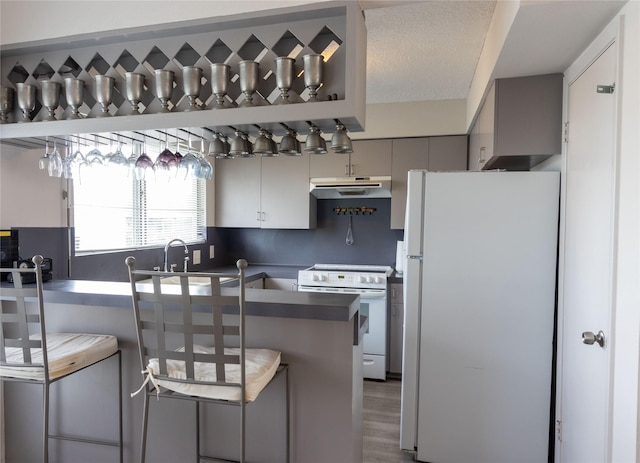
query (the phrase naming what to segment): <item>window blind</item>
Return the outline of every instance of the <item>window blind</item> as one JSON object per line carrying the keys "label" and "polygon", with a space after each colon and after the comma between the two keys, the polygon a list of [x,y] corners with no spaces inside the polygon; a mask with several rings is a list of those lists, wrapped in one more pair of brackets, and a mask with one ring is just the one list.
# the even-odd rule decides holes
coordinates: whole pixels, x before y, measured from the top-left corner
{"label": "window blind", "polygon": [[146,180],[138,181],[133,174],[114,168],[92,168],[80,173],[80,178],[73,180],[73,211],[75,234],[75,253],[88,253],[161,246],[174,238],[179,238],[188,243],[204,242],[206,238],[205,189],[204,180],[174,178],[169,181],[156,180],[152,173],[148,175]]}

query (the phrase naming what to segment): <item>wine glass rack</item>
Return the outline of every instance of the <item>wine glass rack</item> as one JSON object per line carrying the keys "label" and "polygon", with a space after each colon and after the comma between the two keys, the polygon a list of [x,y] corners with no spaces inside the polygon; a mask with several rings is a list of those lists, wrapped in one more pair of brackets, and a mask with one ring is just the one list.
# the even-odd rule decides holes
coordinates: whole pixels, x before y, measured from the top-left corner
{"label": "wine glass rack", "polygon": [[[100,134],[117,133],[133,138],[184,128],[212,137],[215,131],[231,136],[236,129],[257,135],[259,126],[277,135],[284,135],[286,125],[301,134],[307,133],[311,123],[328,133],[334,131],[338,119],[351,131],[362,131],[364,127],[366,52],[366,33],[363,16],[356,2],[344,1],[269,10],[263,12],[197,20],[152,27],[116,31],[104,36],[75,36],[43,42],[5,46],[0,49],[0,85],[14,87],[18,83],[32,84],[37,87],[36,106],[31,114],[33,122],[15,123],[21,115],[16,100],[7,124],[0,125],[0,142],[25,147],[44,146],[46,137],[65,137],[71,134]],[[80,109],[82,120],[68,120],[71,109],[65,99],[63,86],[54,121],[44,121],[48,114],[42,103],[40,84],[44,79],[64,83],[64,77],[74,77],[85,82],[83,103]],[[244,97],[239,86],[238,63],[242,60],[253,60],[259,62],[258,104],[253,107],[238,107]],[[323,54],[323,84],[319,92],[320,102],[308,102],[309,92],[304,85],[302,57],[308,54]],[[280,105],[275,76],[275,58],[280,56],[296,58],[294,79],[290,92],[294,104]],[[215,101],[210,82],[212,62],[230,65],[231,75],[225,109],[214,109]],[[182,69],[185,65],[203,68],[202,89],[197,100],[200,111],[185,111],[189,104],[182,85]],[[124,95],[124,76],[127,71],[144,74],[145,82],[139,115],[128,115],[131,107]],[[161,103],[154,92],[154,69],[174,70],[175,78],[169,113],[161,113]],[[112,103],[108,106],[109,117],[97,118],[102,108],[95,98],[94,79],[95,75],[107,75],[116,79]]]}

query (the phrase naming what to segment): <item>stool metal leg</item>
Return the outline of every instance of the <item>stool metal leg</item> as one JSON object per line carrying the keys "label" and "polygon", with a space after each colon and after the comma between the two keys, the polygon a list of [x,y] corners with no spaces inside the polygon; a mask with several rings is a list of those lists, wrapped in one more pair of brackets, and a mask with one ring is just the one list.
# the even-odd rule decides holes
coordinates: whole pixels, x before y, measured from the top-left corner
{"label": "stool metal leg", "polygon": [[142,432],[141,446],[140,457],[140,463],[145,463],[146,451],[147,436],[148,424],[149,400],[149,391],[145,386],[144,393],[143,415]]}
{"label": "stool metal leg", "polygon": [[119,459],[120,463],[123,463],[123,409],[122,376],[122,355],[120,350],[118,350],[118,386],[119,408]]}
{"label": "stool metal leg", "polygon": [[43,462],[48,463],[49,459],[49,383],[46,379],[43,385]]}

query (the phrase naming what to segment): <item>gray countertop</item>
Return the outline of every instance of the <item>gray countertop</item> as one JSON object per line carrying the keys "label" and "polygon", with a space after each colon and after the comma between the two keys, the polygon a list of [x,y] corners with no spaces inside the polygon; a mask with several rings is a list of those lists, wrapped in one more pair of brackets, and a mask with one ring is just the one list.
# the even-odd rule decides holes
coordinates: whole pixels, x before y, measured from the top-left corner
{"label": "gray countertop", "polygon": [[[245,293],[246,301],[246,314],[256,316],[278,317],[323,320],[350,321],[359,310],[359,296],[350,294],[312,293],[291,291],[255,289],[247,288]],[[124,282],[73,280],[55,280],[44,283],[44,301],[50,303],[127,308],[132,308],[130,283]],[[278,278],[296,278],[298,267],[257,265],[247,268],[247,281],[268,276]],[[214,269],[218,272],[233,272],[234,266]],[[10,284],[3,281],[2,286]]]}

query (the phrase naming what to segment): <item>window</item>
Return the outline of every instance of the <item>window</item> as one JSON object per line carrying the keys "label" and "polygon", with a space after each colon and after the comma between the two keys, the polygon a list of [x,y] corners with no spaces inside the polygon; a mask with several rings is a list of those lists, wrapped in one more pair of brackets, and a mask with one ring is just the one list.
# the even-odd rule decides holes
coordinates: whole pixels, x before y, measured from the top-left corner
{"label": "window", "polygon": [[179,238],[188,243],[204,242],[206,237],[205,198],[205,181],[193,179],[156,180],[153,175],[148,175],[146,180],[138,181],[133,174],[118,168],[91,167],[80,172],[80,178],[73,181],[73,220],[75,231],[75,250],[77,254],[160,246],[175,238]]}

